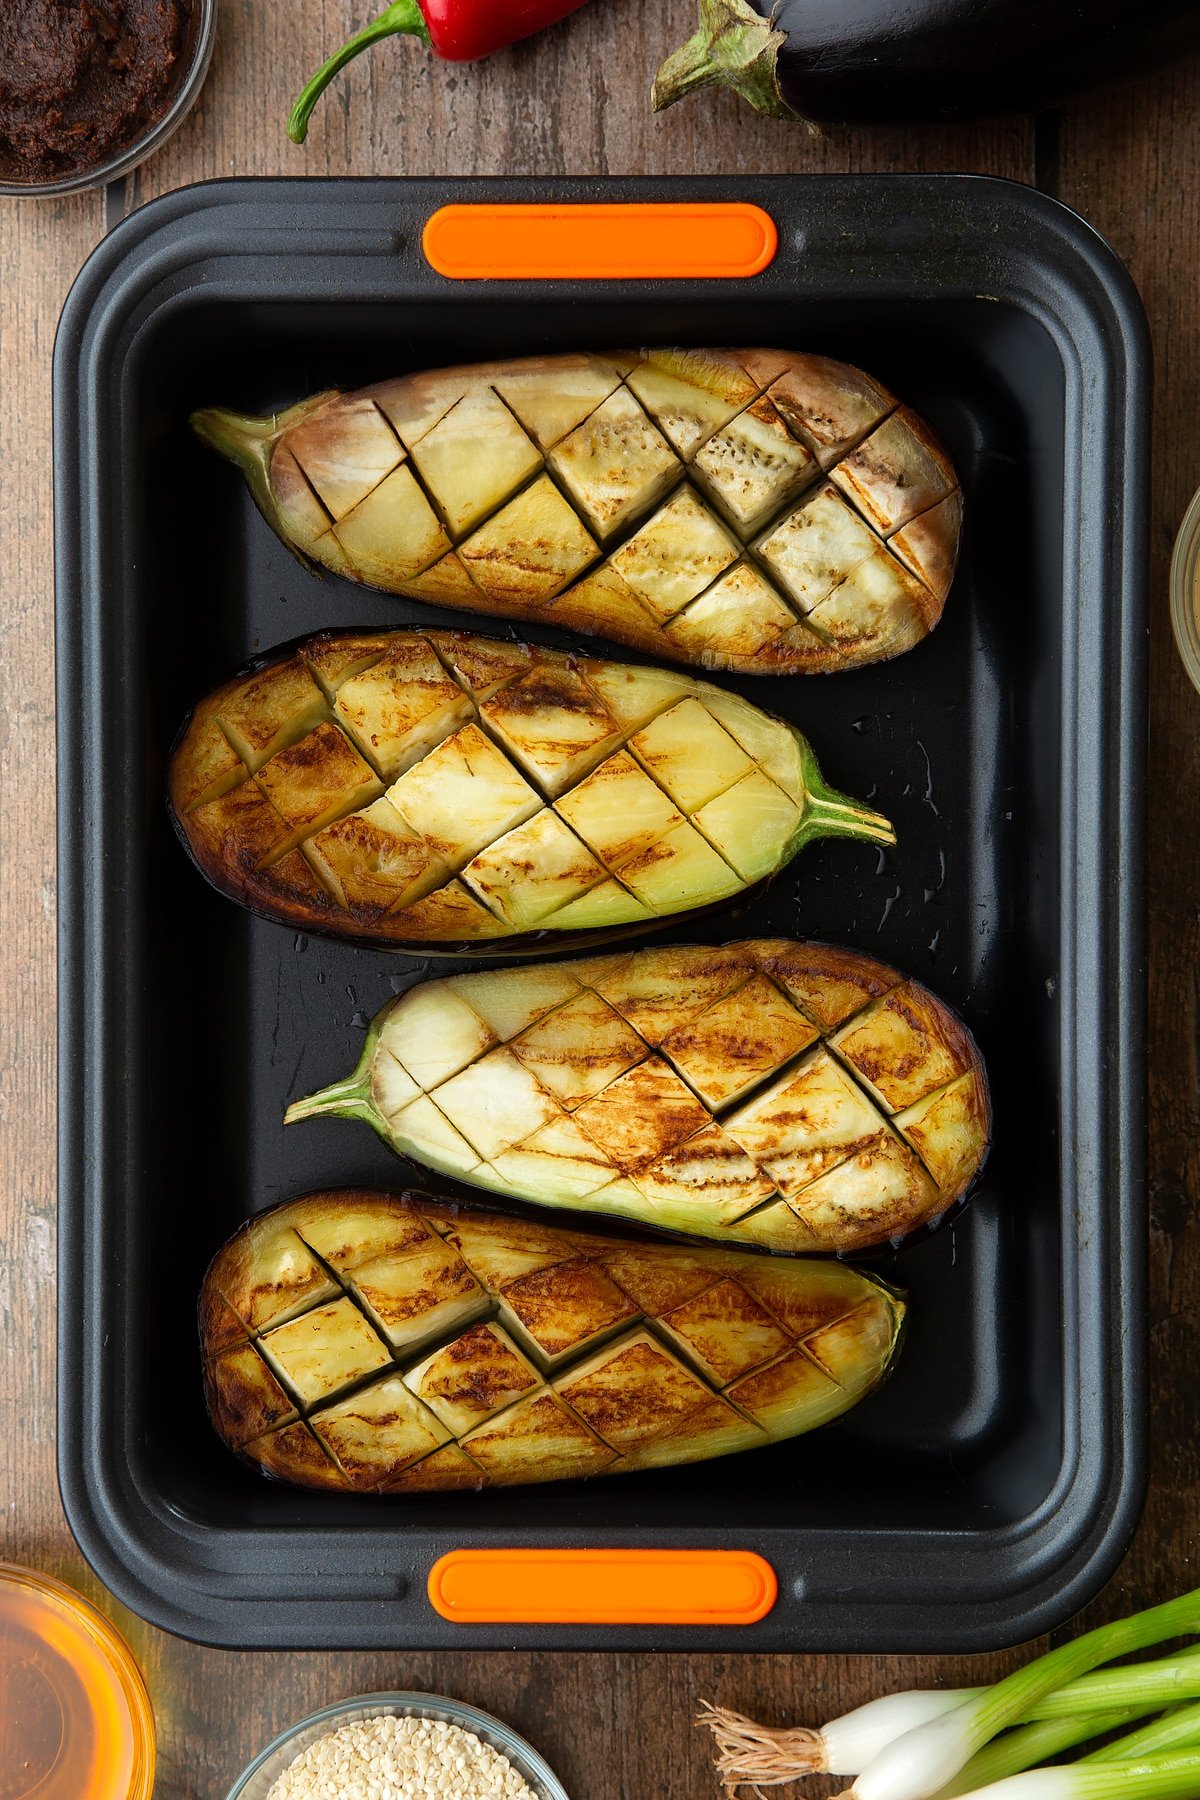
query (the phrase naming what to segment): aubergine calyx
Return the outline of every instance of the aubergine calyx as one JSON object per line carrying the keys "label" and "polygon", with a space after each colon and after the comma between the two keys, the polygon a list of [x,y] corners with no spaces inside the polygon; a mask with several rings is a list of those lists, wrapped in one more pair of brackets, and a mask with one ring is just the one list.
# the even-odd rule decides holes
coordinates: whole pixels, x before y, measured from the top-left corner
{"label": "aubergine calyx", "polygon": [[259,511],[303,568],[321,574],[321,565],[303,552],[288,529],[271,482],[272,455],[281,435],[340,396],[336,390],[323,390],[280,413],[261,417],[218,406],[196,410],[189,415],[189,426],[202,441],[240,469]]}
{"label": "aubergine calyx", "polygon": [[700,27],[696,34],[661,64],[652,87],[653,110],[662,111],[691,93],[716,84],[730,87],[763,115],[807,123],[814,132],[818,129],[800,116],[785,100],[778,82],[777,58],[788,37],[744,0],[700,0]]}
{"label": "aubergine calyx", "polygon": [[334,390],[324,390],[280,413],[261,417],[218,406],[199,409],[189,414],[189,425],[200,440],[226,458],[241,470],[260,509],[270,518],[276,508],[270,484],[271,457],[279,437],[339,396]]}
{"label": "aubergine calyx", "polygon": [[897,841],[895,829],[887,818],[830,786],[823,778],[815,754],[805,738],[796,732],[799,741],[805,802],[799,825],[778,867],[782,868],[807,845],[825,837],[844,837],[874,843],[882,847],[893,847]]}

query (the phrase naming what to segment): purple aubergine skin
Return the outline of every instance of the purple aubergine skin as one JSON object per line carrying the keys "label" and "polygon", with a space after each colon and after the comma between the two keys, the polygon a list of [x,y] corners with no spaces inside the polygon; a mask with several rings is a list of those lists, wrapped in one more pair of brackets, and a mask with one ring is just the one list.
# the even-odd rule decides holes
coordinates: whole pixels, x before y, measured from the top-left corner
{"label": "purple aubergine skin", "polygon": [[700,32],[662,65],[653,91],[656,110],[705,85],[731,85],[763,113],[822,124],[912,121],[1039,111],[1091,91],[1111,86],[1200,49],[1200,4],[1195,0],[1154,0],[1150,6],[1132,6],[1128,0],[700,0]]}

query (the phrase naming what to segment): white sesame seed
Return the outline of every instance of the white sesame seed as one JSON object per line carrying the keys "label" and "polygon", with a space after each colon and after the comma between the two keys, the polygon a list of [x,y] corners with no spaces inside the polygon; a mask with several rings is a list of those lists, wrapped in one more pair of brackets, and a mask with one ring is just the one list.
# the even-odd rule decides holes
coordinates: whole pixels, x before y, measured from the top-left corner
{"label": "white sesame seed", "polygon": [[348,1723],[316,1740],[290,1764],[272,1785],[266,1800],[541,1800],[507,1758],[473,1734],[453,1724],[420,1716],[404,1717],[382,1714]]}

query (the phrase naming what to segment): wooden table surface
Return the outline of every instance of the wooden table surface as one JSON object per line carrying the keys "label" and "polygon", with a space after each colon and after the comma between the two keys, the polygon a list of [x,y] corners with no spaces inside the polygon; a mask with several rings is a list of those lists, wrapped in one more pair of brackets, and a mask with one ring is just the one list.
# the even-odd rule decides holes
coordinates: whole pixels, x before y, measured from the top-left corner
{"label": "wooden table surface", "polygon": [[1147,305],[1156,351],[1151,597],[1150,895],[1152,1488],[1135,1547],[1087,1617],[1092,1623],[1200,1582],[1200,1233],[1192,1216],[1200,1171],[1200,705],[1175,654],[1167,611],[1167,565],[1174,530],[1200,475],[1200,66],[1050,118],[920,131],[839,131],[824,137],[756,119],[729,96],[702,96],[656,120],[646,102],[650,71],[692,28],[695,0],[598,0],[551,34],[477,68],[449,69],[410,45],[391,44],[358,63],[319,112],[305,150],[289,147],[282,129],[290,97],[304,75],[368,12],[364,0],[222,0],[217,58],[198,108],[165,150],[119,189],[57,201],[0,201],[0,1446],[0,1556],[50,1568],[86,1589],[125,1628],[147,1673],[159,1720],[160,1800],[220,1800],[233,1777],[268,1737],[310,1708],[356,1691],[385,1686],[440,1690],[493,1709],[530,1735],[559,1770],[574,1800],[693,1800],[717,1793],[706,1736],[691,1722],[700,1698],[713,1698],[776,1721],[825,1718],[890,1684],[991,1679],[1015,1658],[875,1660],[862,1657],[340,1653],[242,1655],[198,1648],[147,1628],[100,1590],[77,1552],[61,1514],[54,1474],[55,953],[54,758],[50,367],[58,309],[81,262],[120,213],[180,184],[232,174],[721,173],[930,170],[979,171],[1037,184],[1082,211],[1126,260]]}

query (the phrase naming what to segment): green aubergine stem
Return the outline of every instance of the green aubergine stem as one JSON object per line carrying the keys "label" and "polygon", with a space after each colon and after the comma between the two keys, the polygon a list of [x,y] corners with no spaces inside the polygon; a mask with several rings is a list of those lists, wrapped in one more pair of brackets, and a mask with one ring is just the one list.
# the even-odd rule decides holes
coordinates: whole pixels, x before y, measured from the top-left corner
{"label": "green aubergine stem", "polygon": [[742,0],[700,0],[700,27],[696,34],[661,64],[652,87],[652,106],[657,112],[706,87],[720,85],[734,89],[761,114],[794,121],[801,117],[784,101],[776,76],[777,57],[788,36]]}
{"label": "green aubergine stem", "polygon": [[371,1093],[373,1064],[377,1045],[384,1021],[391,1011],[391,1006],[385,1006],[376,1014],[369,1027],[357,1065],[349,1076],[290,1104],[285,1111],[284,1124],[288,1125],[318,1116],[355,1119],[368,1124],[390,1145],[391,1139],[386,1122],[374,1106]]}
{"label": "green aubergine stem", "polygon": [[325,1117],[363,1122],[370,1126],[393,1153],[423,1168],[465,1180],[489,1193],[503,1191],[486,1183],[475,1183],[459,1169],[444,1165],[431,1154],[428,1148],[413,1144],[377,1111],[371,1095],[371,1065],[377,1033],[373,1031],[368,1039],[358,1066],[350,1077],[296,1101],[287,1107],[284,1116],[284,1126],[319,1117]]}
{"label": "green aubergine stem", "polygon": [[261,513],[286,546],[307,569],[313,566],[294,543],[282,524],[270,479],[271,458],[276,441],[286,431],[337,396],[335,390],[326,390],[276,415],[259,417],[239,413],[227,408],[215,407],[197,410],[190,415],[189,423],[200,439],[239,467]]}
{"label": "green aubergine stem", "polygon": [[221,406],[193,411],[188,422],[201,439],[241,469],[261,510],[274,509],[269,482],[270,454],[280,429],[280,421],[275,417],[262,418],[241,414]]}
{"label": "green aubergine stem", "polygon": [[362,1079],[361,1065],[352,1076],[292,1103],[285,1111],[284,1125],[323,1115],[346,1119],[357,1119],[369,1124],[383,1135],[384,1123],[370,1099],[369,1079]]}
{"label": "green aubergine stem", "polygon": [[415,36],[427,47],[431,47],[431,36],[417,0],[394,0],[380,16],[346,41],[309,80],[293,104],[287,126],[287,136],[296,144],[304,143],[311,114],[317,101],[336,74],[362,52],[378,41],[393,35]]}
{"label": "green aubergine stem", "polygon": [[890,822],[882,815],[829,786],[821,774],[815,755],[807,741],[797,733],[801,749],[802,778],[806,796],[806,802],[800,823],[780,863],[781,868],[809,843],[825,837],[847,837],[890,846],[896,843],[896,834]]}

